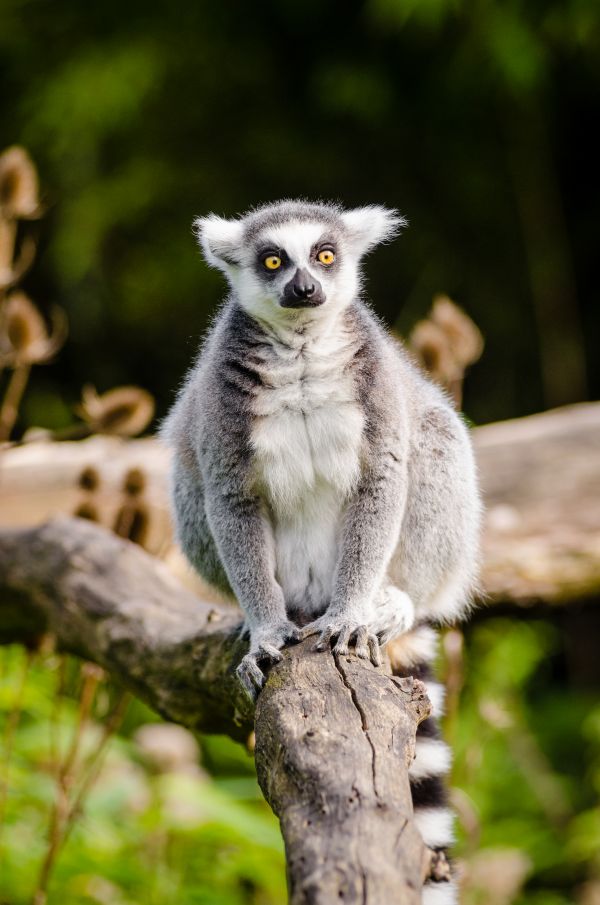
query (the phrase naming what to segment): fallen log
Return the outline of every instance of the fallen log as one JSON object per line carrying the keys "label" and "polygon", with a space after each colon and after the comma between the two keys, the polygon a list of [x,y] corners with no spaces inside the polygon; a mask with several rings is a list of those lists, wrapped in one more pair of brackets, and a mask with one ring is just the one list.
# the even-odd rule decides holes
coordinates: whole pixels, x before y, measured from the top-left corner
{"label": "fallen log", "polygon": [[204,603],[180,585],[163,562],[96,525],[79,519],[60,517],[38,528],[0,530],[0,644],[15,641],[36,646],[41,636],[51,634],[59,648],[93,660],[167,719],[201,731],[224,733],[243,741],[255,727],[257,774],[266,799],[280,819],[286,847],[291,905],[331,905],[343,900],[348,905],[419,905],[423,881],[430,876],[443,883],[448,873],[424,845],[413,821],[408,768],[414,756],[416,726],[431,710],[421,682],[391,677],[387,665],[376,668],[352,655],[336,658],[331,651],[315,652],[313,638],[286,650],[283,661],[272,669],[255,713],[235,677],[235,668],[247,648],[240,636],[240,611],[231,606]]}
{"label": "fallen log", "polygon": [[[483,591],[490,602],[563,604],[600,595],[600,403],[588,403],[473,429],[473,434],[486,510],[483,543]],[[142,469],[146,482],[142,503],[149,514],[149,530],[145,545],[151,552],[165,556],[181,577],[191,580],[173,545],[168,511],[167,484],[168,452],[157,439],[126,441],[106,436],[75,443],[36,443],[2,451],[0,455],[0,526],[37,525],[59,512],[72,514],[86,494],[77,484],[82,471],[90,466],[100,479],[94,498],[100,523],[112,528],[123,497],[123,483],[129,470]],[[209,589],[190,584],[206,598]]]}

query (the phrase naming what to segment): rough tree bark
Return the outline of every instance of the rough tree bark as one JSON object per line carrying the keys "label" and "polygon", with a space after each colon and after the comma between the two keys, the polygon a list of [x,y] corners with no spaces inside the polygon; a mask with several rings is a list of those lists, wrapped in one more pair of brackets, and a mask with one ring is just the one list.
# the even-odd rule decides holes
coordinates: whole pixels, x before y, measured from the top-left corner
{"label": "rough tree bark", "polygon": [[431,853],[425,848],[412,819],[412,805],[407,771],[413,757],[417,724],[431,712],[422,683],[394,678],[354,657],[314,656],[310,639],[277,666],[258,702],[256,724],[256,763],[260,785],[274,812],[280,817],[285,842],[291,905],[331,905],[340,901],[368,905],[420,905],[423,880],[432,872]]}
{"label": "rough tree bark", "polygon": [[[273,669],[258,704],[255,723],[257,772],[265,797],[279,817],[286,846],[290,894],[293,905],[332,905],[342,900],[349,905],[418,905],[423,878],[446,879],[446,866],[427,851],[413,823],[408,775],[418,722],[429,714],[429,705],[421,683],[391,678],[384,667],[376,668],[351,656],[336,659],[331,652],[314,652],[314,641],[285,650],[284,660]],[[32,645],[45,632],[54,635],[59,647],[96,662],[166,718],[206,732],[222,732],[242,741],[253,728],[253,709],[237,683],[234,670],[246,649],[239,635],[240,613],[235,608],[203,603],[182,587],[162,562],[90,522],[61,517],[38,528],[0,531],[0,642],[18,641]]]}

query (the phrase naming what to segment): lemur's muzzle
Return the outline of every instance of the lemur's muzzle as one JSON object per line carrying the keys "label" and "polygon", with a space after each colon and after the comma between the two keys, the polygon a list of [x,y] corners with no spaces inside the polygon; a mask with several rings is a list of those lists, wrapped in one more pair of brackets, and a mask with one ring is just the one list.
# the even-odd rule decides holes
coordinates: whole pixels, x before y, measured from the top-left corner
{"label": "lemur's muzzle", "polygon": [[298,268],[293,277],[285,286],[283,292],[280,303],[281,307],[288,308],[316,307],[324,303],[325,297],[321,284],[305,269]]}

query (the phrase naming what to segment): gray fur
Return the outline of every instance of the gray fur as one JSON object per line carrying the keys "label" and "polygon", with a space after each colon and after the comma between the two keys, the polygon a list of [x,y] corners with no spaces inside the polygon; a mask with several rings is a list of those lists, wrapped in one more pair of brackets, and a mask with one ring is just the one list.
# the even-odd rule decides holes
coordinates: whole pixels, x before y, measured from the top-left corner
{"label": "gray fur", "polygon": [[[233,591],[245,613],[251,640],[250,651],[240,667],[240,678],[253,695],[265,680],[259,664],[278,659],[284,643],[317,632],[320,645],[332,643],[340,653],[353,646],[357,655],[379,660],[379,644],[412,630],[419,645],[419,624],[459,618],[468,606],[477,571],[480,510],[474,462],[467,430],[443,393],[417,370],[400,344],[392,340],[360,297],[360,258],[378,242],[388,240],[404,221],[394,212],[375,207],[347,212],[336,206],[301,201],[269,205],[233,222],[211,216],[195,223],[208,262],[225,272],[233,289],[212,328],[165,425],[164,434],[174,449],[173,496],[178,539],[191,564],[211,583]],[[297,268],[307,268],[324,289],[324,303],[314,308],[282,308],[283,291]],[[281,273],[269,274],[256,254],[266,245],[281,248],[286,261]],[[315,258],[323,238],[335,243],[336,266],[326,267]]]}

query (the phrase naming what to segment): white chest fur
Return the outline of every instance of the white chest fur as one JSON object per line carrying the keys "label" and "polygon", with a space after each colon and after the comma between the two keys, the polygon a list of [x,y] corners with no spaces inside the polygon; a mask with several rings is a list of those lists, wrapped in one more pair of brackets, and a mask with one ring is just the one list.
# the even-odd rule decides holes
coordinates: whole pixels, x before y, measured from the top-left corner
{"label": "white chest fur", "polygon": [[267,500],[272,514],[278,579],[282,586],[288,603],[314,613],[326,607],[337,559],[340,525],[345,504],[359,478],[363,423],[363,415],[356,398],[356,390],[348,365],[357,347],[352,336],[342,335],[316,339],[298,338],[292,345],[276,343],[261,372],[265,385],[255,400],[252,439],[256,479]]}

